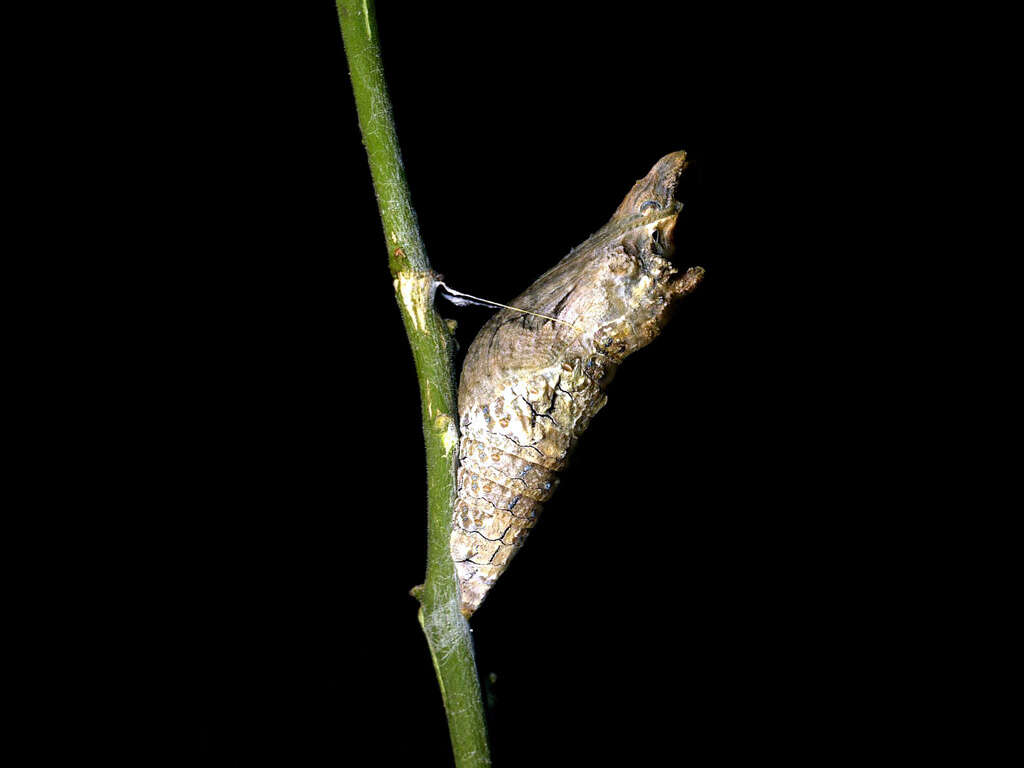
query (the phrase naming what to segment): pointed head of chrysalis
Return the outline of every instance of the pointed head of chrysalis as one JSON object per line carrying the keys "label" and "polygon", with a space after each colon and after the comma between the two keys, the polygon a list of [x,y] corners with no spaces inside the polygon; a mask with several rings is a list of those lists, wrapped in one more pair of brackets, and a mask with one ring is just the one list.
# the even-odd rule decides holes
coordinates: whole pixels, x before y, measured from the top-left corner
{"label": "pointed head of chrysalis", "polygon": [[654,222],[671,222],[673,226],[682,205],[676,198],[676,192],[680,178],[687,165],[687,157],[685,152],[680,150],[667,155],[657,162],[647,175],[635,183],[633,187],[616,210],[608,226],[630,227],[647,226]]}
{"label": "pointed head of chrysalis", "polygon": [[637,181],[608,222],[591,240],[604,246],[594,250],[595,260],[588,268],[590,285],[600,288],[601,299],[592,304],[594,316],[590,318],[590,326],[597,329],[593,338],[594,346],[614,360],[619,360],[650,342],[660,331],[669,316],[673,300],[690,292],[703,275],[703,269],[695,268],[680,276],[671,261],[675,251],[674,232],[682,204],[675,196],[679,181],[687,163],[686,152],[678,151],[662,157],[644,178]]}

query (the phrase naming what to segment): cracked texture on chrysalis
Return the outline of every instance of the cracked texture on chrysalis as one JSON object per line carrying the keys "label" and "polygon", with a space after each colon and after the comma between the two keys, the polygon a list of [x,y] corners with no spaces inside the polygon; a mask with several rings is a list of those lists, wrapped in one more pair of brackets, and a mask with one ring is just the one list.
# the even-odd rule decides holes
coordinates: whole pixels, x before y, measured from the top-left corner
{"label": "cracked texture on chrysalis", "polygon": [[459,583],[462,613],[471,616],[536,524],[542,505],[551,497],[575,444],[607,399],[604,389],[622,360],[657,337],[668,317],[675,299],[690,292],[704,273],[698,266],[680,276],[669,261],[674,251],[673,233],[681,205],[675,198],[676,184],[687,162],[682,151],[662,157],[646,177],[637,182],[609,221],[510,304],[522,311],[502,309],[484,325],[467,352],[459,386],[460,461],[450,546]]}

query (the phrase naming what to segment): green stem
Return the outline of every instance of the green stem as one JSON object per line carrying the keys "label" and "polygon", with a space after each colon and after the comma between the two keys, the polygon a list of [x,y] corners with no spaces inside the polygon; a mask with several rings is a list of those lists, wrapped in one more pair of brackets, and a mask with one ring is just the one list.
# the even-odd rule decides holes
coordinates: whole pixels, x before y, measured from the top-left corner
{"label": "green stem", "polygon": [[368,157],[382,221],[398,303],[414,358],[420,387],[427,466],[428,498],[428,559],[425,583],[413,591],[421,603],[419,617],[432,655],[447,716],[457,768],[478,768],[491,765],[484,721],[483,706],[468,622],[459,611],[459,591],[449,550],[450,527],[456,492],[458,433],[453,356],[454,344],[450,331],[433,306],[434,277],[421,239],[404,172],[381,63],[373,0],[336,0],[362,135]]}

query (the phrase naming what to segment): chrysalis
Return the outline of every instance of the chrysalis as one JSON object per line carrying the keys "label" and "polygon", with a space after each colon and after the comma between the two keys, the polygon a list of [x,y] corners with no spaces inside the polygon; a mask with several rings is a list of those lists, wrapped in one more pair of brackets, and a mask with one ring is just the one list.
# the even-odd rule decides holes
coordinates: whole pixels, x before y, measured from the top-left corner
{"label": "chrysalis", "polygon": [[502,309],[485,324],[466,353],[458,395],[461,432],[458,492],[450,544],[461,592],[461,609],[468,618],[474,612],[522,544],[558,482],[557,477],[592,417],[606,404],[605,387],[623,358],[652,341],[661,332],[674,300],[692,291],[704,272],[697,266],[679,277],[668,259],[673,254],[673,233],[682,205],[674,198],[678,180],[687,162],[682,150],[662,158],[645,178],[636,183],[607,224],[542,276],[511,304],[520,310]]}

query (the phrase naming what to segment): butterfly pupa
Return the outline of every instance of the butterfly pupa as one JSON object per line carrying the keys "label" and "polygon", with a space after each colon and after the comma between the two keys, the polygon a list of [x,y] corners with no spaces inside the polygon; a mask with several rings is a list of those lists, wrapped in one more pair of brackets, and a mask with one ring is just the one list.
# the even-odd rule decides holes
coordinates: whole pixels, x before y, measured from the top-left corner
{"label": "butterfly pupa", "polygon": [[575,249],[485,324],[467,351],[458,392],[460,430],[458,496],[454,509],[450,547],[460,588],[462,613],[471,617],[523,543],[558,484],[558,476],[593,416],[608,402],[604,389],[623,360],[658,337],[676,300],[692,291],[704,273],[698,266],[680,275],[669,260],[674,251],[674,232],[681,205],[674,196],[687,159],[682,150],[663,157],[643,179],[637,181],[606,225]]}

